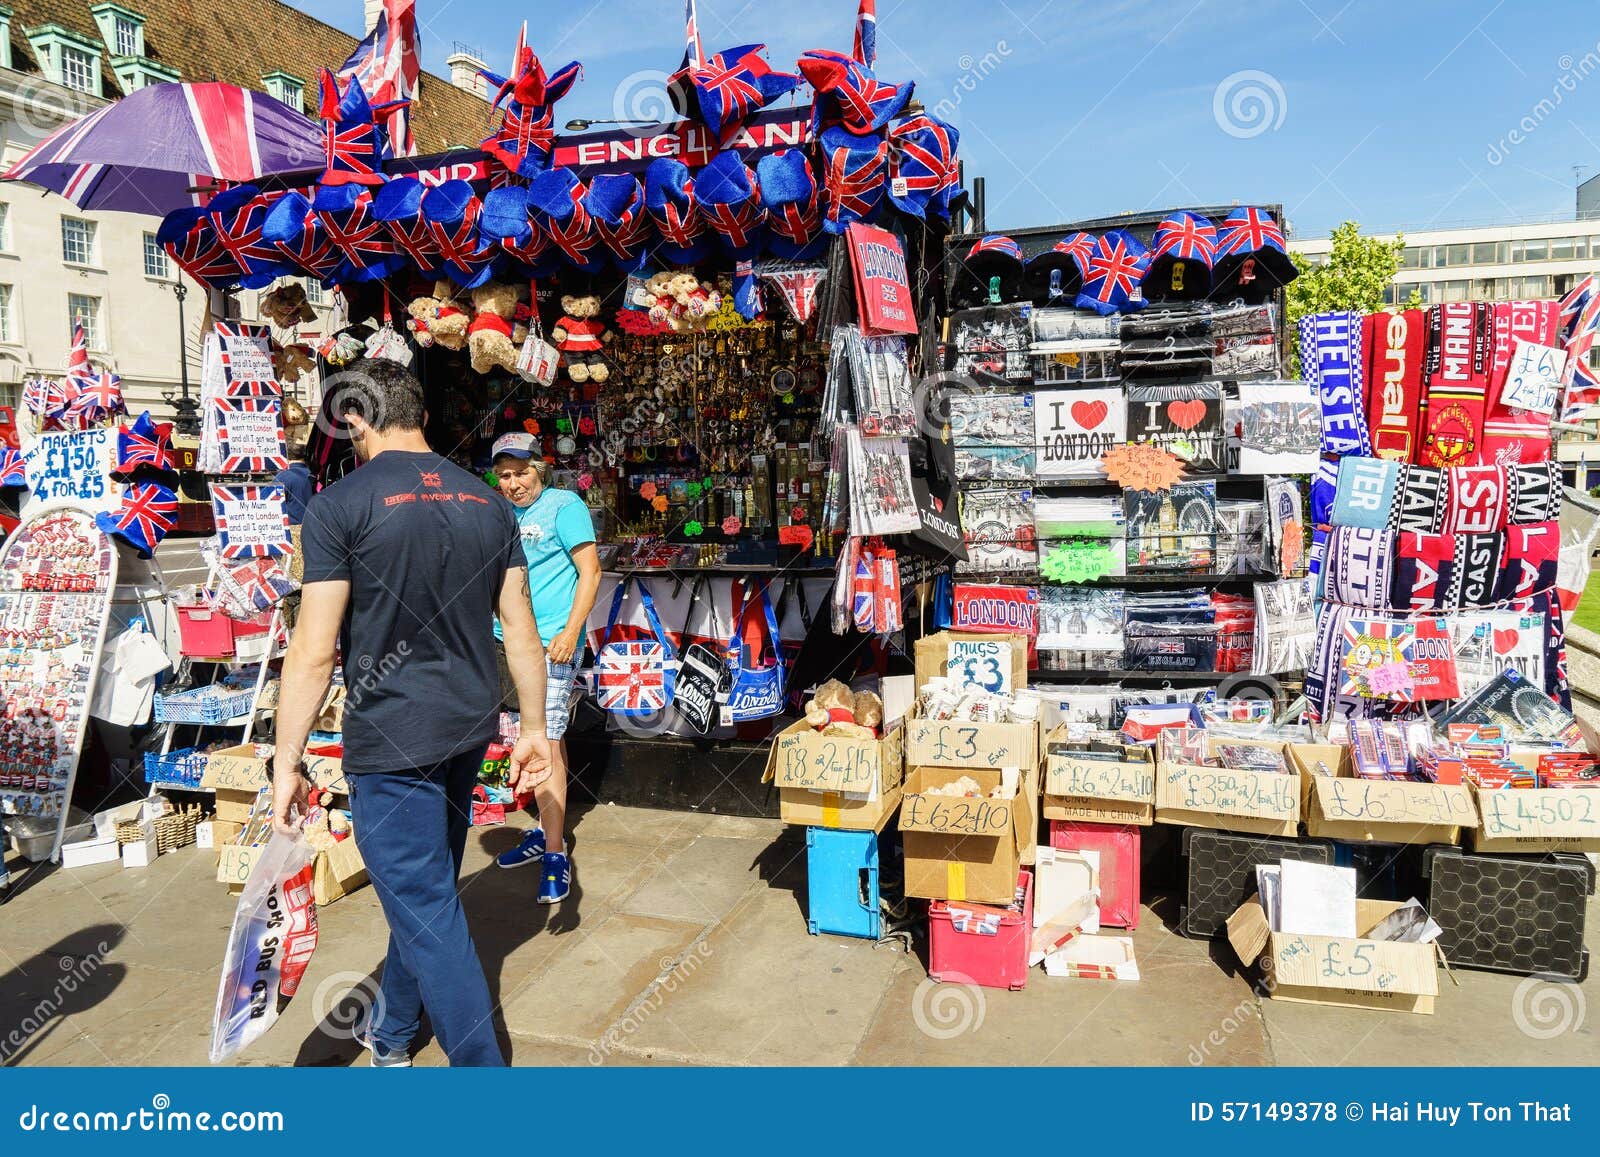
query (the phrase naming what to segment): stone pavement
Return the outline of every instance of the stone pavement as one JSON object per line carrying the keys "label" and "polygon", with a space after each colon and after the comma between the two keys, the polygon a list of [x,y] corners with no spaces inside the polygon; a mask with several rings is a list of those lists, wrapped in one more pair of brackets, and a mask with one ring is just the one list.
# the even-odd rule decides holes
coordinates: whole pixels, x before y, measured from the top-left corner
{"label": "stone pavement", "polygon": [[[931,984],[920,961],[897,946],[806,934],[804,833],[769,821],[598,805],[575,818],[573,897],[554,911],[532,904],[533,872],[496,869],[491,859],[520,835],[507,828],[474,831],[467,855],[463,896],[516,1065],[661,1064],[1189,1065],[1600,1064],[1600,985],[1555,986],[1482,972],[1443,974],[1436,1016],[1335,1009],[1257,999],[1225,945],[1187,940],[1169,929],[1177,901],[1156,897],[1135,936],[1142,981],[1117,983],[1052,979],[1035,969],[1021,993]],[[0,912],[0,1058],[26,1065],[203,1065],[232,898],[214,879],[213,854],[189,849],[162,858],[147,871],[124,871],[113,865],[40,874]],[[365,1064],[346,1027],[381,958],[387,933],[373,891],[368,887],[321,911],[321,942],[301,990],[281,1022],[245,1054],[247,1064]],[[436,1042],[421,1047],[418,1065],[444,1063]],[[1589,928],[1600,928],[1600,906],[1591,901]]]}

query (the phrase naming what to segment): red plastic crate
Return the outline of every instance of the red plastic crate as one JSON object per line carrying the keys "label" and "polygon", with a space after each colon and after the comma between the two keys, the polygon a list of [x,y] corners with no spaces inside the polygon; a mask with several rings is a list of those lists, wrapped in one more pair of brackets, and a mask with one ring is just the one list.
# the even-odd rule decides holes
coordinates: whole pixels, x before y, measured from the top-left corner
{"label": "red plastic crate", "polygon": [[934,899],[930,906],[929,976],[936,981],[1018,990],[1026,986],[1032,921],[1033,883],[1031,870],[1021,869],[1018,884],[1024,898],[1020,909]]}
{"label": "red plastic crate", "polygon": [[1099,853],[1100,921],[1102,926],[1136,929],[1140,913],[1140,851],[1141,829],[1134,825],[1115,825],[1051,820],[1050,846],[1063,851],[1094,851]]}
{"label": "red plastic crate", "polygon": [[235,655],[236,639],[262,635],[270,629],[271,612],[265,612],[251,620],[238,621],[206,606],[180,606],[175,607],[179,622],[181,652],[186,656],[205,658],[225,658]]}

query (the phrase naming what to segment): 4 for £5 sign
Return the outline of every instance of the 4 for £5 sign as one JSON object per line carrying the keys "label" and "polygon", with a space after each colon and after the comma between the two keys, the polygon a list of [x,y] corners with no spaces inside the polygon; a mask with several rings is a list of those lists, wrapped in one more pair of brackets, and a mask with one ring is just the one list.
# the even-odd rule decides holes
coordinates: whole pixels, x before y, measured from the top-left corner
{"label": "4 for \u00a35 sign", "polygon": [[111,477],[115,452],[114,431],[105,428],[41,433],[23,453],[30,510],[46,505],[70,504],[96,511],[113,510],[119,502]]}

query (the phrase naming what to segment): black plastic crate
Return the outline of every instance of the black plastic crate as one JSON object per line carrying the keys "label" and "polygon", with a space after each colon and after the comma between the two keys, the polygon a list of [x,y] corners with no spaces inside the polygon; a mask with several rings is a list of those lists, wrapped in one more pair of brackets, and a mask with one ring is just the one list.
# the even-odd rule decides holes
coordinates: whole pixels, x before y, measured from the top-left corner
{"label": "black plastic crate", "polygon": [[1523,975],[1539,974],[1583,980],[1587,975],[1588,953],[1584,943],[1587,899],[1594,891],[1596,871],[1586,856],[1574,854],[1516,855],[1472,854],[1452,847],[1430,847],[1423,851],[1422,870],[1428,881],[1427,909],[1443,931],[1438,943],[1451,965]]}
{"label": "black plastic crate", "polygon": [[1187,870],[1187,898],[1179,923],[1185,936],[1209,939],[1224,931],[1228,917],[1257,891],[1255,867],[1287,859],[1331,865],[1334,861],[1332,844],[1327,841],[1278,838],[1189,827],[1184,829],[1182,848]]}

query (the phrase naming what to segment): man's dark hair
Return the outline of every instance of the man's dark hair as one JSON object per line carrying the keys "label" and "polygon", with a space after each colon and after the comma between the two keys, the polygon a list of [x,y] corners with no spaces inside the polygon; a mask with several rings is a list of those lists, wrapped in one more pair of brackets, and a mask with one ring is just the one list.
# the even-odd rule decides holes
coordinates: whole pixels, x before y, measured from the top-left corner
{"label": "man's dark hair", "polygon": [[424,419],[424,398],[421,383],[408,369],[387,358],[363,358],[353,363],[332,377],[327,384],[336,391],[336,405],[341,418],[356,413],[375,431],[380,433],[392,430],[421,430]]}

